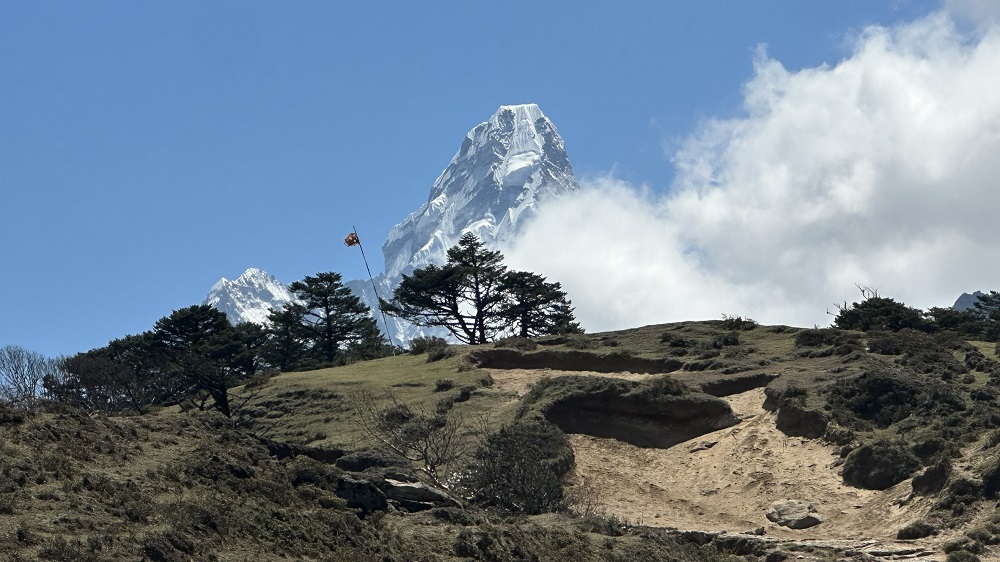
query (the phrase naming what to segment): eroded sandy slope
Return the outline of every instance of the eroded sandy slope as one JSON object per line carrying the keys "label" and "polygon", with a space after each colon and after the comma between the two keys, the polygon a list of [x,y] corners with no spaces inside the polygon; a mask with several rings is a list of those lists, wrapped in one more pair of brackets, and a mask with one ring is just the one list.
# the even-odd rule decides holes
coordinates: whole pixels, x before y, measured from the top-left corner
{"label": "eroded sandy slope", "polygon": [[[841,541],[878,548],[892,544],[897,530],[927,513],[929,500],[911,496],[908,481],[886,491],[863,490],[843,485],[834,447],[820,441],[786,436],[775,428],[774,414],[764,410],[764,389],[756,389],[724,398],[742,419],[738,425],[711,433],[666,449],[639,448],[617,440],[575,434],[569,436],[576,455],[575,492],[592,498],[603,511],[643,525],[705,531],[739,533],[764,528],[767,536],[798,541]],[[809,529],[793,530],[778,526],[767,520],[765,514],[772,502],[783,499],[796,499],[815,502],[824,523]],[[556,376],[563,373],[525,370],[492,370],[498,388],[522,395],[531,383],[543,375]],[[944,534],[920,543],[932,549],[951,537]],[[599,375],[638,379],[649,376],[624,373]]]}

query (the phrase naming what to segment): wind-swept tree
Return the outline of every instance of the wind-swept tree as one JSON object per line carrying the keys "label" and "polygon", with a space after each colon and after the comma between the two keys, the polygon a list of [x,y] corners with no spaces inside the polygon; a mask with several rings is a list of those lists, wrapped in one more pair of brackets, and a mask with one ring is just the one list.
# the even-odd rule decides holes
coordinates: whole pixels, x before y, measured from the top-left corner
{"label": "wind-swept tree", "polygon": [[267,332],[267,341],[261,349],[261,353],[265,362],[272,367],[284,372],[292,371],[301,367],[309,349],[303,325],[303,316],[305,312],[301,307],[287,307],[282,310],[271,310]]}
{"label": "wind-swept tree", "polygon": [[465,233],[458,244],[447,251],[447,263],[441,267],[432,265],[416,270],[409,276],[405,275],[393,294],[392,302],[380,301],[385,312],[405,319],[419,326],[444,326],[463,343],[478,344],[492,340],[504,327],[500,311],[506,299],[503,287],[506,269],[502,263],[503,257],[500,252],[489,250],[473,233]]}
{"label": "wind-swept tree", "polygon": [[442,266],[430,265],[405,276],[394,292],[392,301],[379,301],[384,311],[420,326],[444,326],[460,341],[470,344],[482,344],[504,334],[534,336],[545,334],[577,332],[582,331],[573,316],[571,306],[559,284],[546,282],[544,277],[525,272],[508,272],[500,252],[488,249],[474,234],[466,233],[455,247],[449,248],[447,262]]}
{"label": "wind-swept tree", "polygon": [[877,290],[859,285],[863,297],[862,301],[852,303],[849,307],[846,303],[842,306],[838,306],[838,313],[835,317],[833,324],[838,328],[866,331],[875,330],[898,331],[906,328],[923,329],[926,323],[923,313],[919,310],[908,306],[891,298],[879,297]]}
{"label": "wind-swept tree", "polygon": [[575,320],[571,303],[558,282],[550,283],[542,276],[534,273],[521,271],[513,271],[506,274],[503,287],[508,296],[500,315],[514,326],[515,334],[520,337],[534,337],[545,334],[583,333],[583,330]]}
{"label": "wind-swept tree", "polygon": [[94,411],[113,412],[133,411],[142,414],[152,405],[169,403],[176,393],[169,376],[170,366],[159,351],[150,331],[139,335],[130,335],[112,341],[106,346],[77,354],[64,360],[61,375],[48,376],[44,383],[47,392],[52,399]]}
{"label": "wind-swept tree", "polygon": [[[256,346],[259,335],[254,329],[237,329],[231,326],[225,314],[208,305],[198,305],[178,310],[156,322],[153,337],[173,367],[173,379],[177,381],[174,387],[179,392],[178,399],[196,396],[202,392],[212,399],[212,406],[227,417],[232,417],[235,409],[230,398],[230,389],[243,383],[253,374],[254,366],[246,359],[247,348]],[[249,344],[244,338],[252,340]]]}

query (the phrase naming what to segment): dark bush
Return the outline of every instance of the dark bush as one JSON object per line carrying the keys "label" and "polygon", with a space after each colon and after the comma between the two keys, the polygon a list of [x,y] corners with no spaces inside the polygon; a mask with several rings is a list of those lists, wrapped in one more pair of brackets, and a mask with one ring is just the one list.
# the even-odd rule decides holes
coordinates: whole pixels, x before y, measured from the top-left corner
{"label": "dark bush", "polygon": [[950,509],[955,516],[960,515],[965,512],[966,507],[982,499],[982,483],[976,480],[965,478],[957,478],[950,483],[945,489],[935,507],[941,509]]}
{"label": "dark bush", "polygon": [[447,341],[442,338],[435,336],[431,336],[427,337],[417,337],[409,341],[410,354],[417,355],[428,352],[433,349],[447,347]]}
{"label": "dark bush", "polygon": [[498,340],[494,343],[494,347],[503,348],[512,348],[524,351],[532,351],[538,348],[538,343],[529,338],[519,337],[510,337]]}
{"label": "dark bush", "polygon": [[908,478],[919,466],[919,460],[906,446],[898,442],[879,440],[862,446],[851,452],[844,461],[843,478],[845,483],[861,488],[877,490],[884,490]]}
{"label": "dark bush", "polygon": [[455,382],[450,379],[438,379],[435,384],[434,392],[441,392],[450,390],[454,388]]}
{"label": "dark bush", "polygon": [[487,437],[474,454],[468,477],[464,483],[477,502],[498,507],[513,512],[532,514],[554,511],[562,507],[563,491],[563,477],[572,469],[574,462],[572,450],[566,436],[552,423],[531,421],[505,426]]}
{"label": "dark bush", "polygon": [[801,347],[814,347],[826,345],[832,345],[836,343],[840,337],[841,333],[839,330],[831,329],[806,329],[797,333],[794,341],[796,346]]}
{"label": "dark bush", "polygon": [[739,332],[734,331],[714,337],[711,346],[716,349],[721,349],[722,347],[740,345],[740,336]]}
{"label": "dark bush", "polygon": [[436,347],[428,350],[427,355],[427,362],[434,362],[454,356],[457,353],[454,349],[446,345],[442,347]]}
{"label": "dark bush", "polygon": [[758,322],[748,317],[744,318],[738,315],[730,316],[723,314],[722,327],[727,330],[743,330],[747,331],[755,329],[759,325]]}
{"label": "dark bush", "polygon": [[923,521],[916,521],[899,530],[897,534],[896,538],[902,540],[910,540],[923,538],[933,535],[937,530],[935,526]]}
{"label": "dark bush", "polygon": [[979,471],[983,479],[983,493],[986,498],[991,499],[996,499],[1000,490],[1000,456],[994,456],[984,462]]}

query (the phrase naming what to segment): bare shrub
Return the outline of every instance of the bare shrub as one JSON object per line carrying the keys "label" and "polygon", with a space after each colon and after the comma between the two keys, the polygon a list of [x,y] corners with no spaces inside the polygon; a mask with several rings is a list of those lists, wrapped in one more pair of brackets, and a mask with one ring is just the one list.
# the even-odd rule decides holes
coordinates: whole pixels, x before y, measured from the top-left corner
{"label": "bare shrub", "polygon": [[443,486],[441,470],[456,463],[466,455],[465,447],[458,435],[464,419],[452,409],[430,413],[415,409],[400,401],[391,393],[387,393],[384,401],[380,402],[371,391],[361,391],[351,397],[350,402],[355,413],[354,422],[368,436],[398,455],[421,464],[421,468],[434,483]]}
{"label": "bare shrub", "polygon": [[9,345],[0,348],[0,400],[4,401],[15,407],[25,409],[32,409],[36,402],[42,389],[42,383],[46,376],[52,376],[60,370],[58,361],[48,358],[41,354],[16,346]]}

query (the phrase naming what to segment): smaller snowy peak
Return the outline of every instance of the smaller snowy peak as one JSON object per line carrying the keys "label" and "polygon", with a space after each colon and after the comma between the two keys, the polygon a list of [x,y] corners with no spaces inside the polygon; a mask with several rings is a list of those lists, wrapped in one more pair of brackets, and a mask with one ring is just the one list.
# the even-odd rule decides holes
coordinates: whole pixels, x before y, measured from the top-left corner
{"label": "smaller snowy peak", "polygon": [[248,321],[263,325],[267,324],[271,309],[280,310],[296,299],[287,287],[274,277],[257,268],[249,268],[236,279],[231,281],[224,277],[214,284],[204,302],[225,313],[233,325]]}

